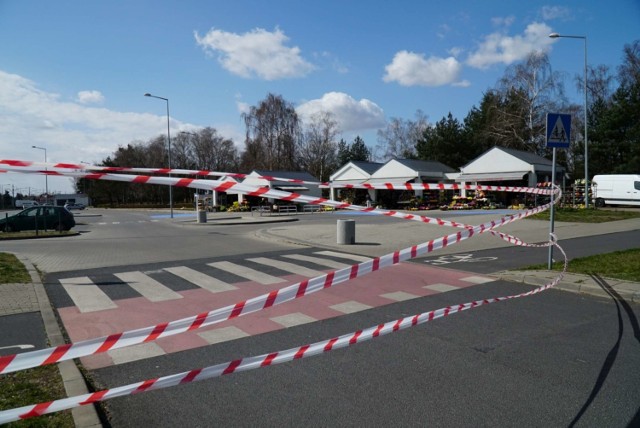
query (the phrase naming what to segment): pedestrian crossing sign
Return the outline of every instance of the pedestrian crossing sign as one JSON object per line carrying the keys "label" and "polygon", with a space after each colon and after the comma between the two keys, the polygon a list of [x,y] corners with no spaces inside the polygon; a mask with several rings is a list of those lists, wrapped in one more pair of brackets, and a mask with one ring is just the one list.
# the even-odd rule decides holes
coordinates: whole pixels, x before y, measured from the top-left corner
{"label": "pedestrian crossing sign", "polygon": [[553,148],[568,148],[570,143],[571,125],[571,114],[547,113],[546,132],[546,146]]}

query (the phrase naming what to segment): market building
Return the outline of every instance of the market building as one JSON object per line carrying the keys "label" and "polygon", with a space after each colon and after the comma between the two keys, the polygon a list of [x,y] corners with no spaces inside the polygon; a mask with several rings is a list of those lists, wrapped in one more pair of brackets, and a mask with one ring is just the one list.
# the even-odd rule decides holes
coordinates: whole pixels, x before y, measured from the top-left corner
{"label": "market building", "polygon": [[401,185],[405,183],[448,183],[452,182],[450,175],[456,172],[453,168],[436,161],[432,161],[405,159],[393,159],[383,164],[367,162],[349,162],[330,177],[331,198],[341,200],[360,205],[371,204],[388,208],[399,207],[418,206],[430,203],[437,204],[439,197],[438,192],[425,192],[421,190],[410,191],[399,189],[350,189],[350,185],[378,185],[389,183]]}

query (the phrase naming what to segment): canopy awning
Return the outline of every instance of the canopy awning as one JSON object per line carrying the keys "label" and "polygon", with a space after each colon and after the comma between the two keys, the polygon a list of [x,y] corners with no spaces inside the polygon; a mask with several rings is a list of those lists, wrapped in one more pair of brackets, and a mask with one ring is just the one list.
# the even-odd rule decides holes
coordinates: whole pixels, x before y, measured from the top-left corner
{"label": "canopy awning", "polygon": [[456,179],[456,181],[461,182],[482,182],[501,181],[522,180],[524,176],[531,171],[516,171],[514,172],[504,172],[482,173],[471,173],[467,174],[463,173],[459,175]]}
{"label": "canopy awning", "polygon": [[357,179],[355,180],[335,180],[330,182],[328,187],[333,188],[339,188],[351,186],[356,185],[360,185],[366,180],[364,179]]}
{"label": "canopy awning", "polygon": [[409,181],[413,180],[417,178],[415,175],[410,177],[398,177],[376,178],[371,178],[363,182],[363,184],[380,185],[387,183],[399,184],[403,184]]}
{"label": "canopy awning", "polygon": [[283,185],[281,186],[274,186],[275,189],[285,191],[290,191],[288,192],[295,191],[306,191],[310,189],[308,187],[292,185]]}

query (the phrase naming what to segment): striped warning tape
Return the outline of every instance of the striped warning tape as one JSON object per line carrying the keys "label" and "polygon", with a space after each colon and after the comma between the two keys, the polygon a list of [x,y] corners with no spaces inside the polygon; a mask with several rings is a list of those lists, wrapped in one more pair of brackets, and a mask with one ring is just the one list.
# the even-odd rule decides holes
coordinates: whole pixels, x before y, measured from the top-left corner
{"label": "striped warning tape", "polygon": [[[34,351],[0,357],[0,374],[13,372],[29,368],[105,352],[111,350],[147,342],[201,328],[255,312],[299,298],[306,296],[378,270],[456,244],[476,235],[510,223],[527,216],[527,213],[521,213],[517,216],[509,216],[456,232],[440,238],[404,249],[307,280],[228,306],[194,316],[139,329],[116,333],[111,335]],[[538,210],[530,210],[529,215],[534,214]]]}
{"label": "striped warning tape", "polygon": [[489,304],[533,295],[554,287],[563,277],[567,267],[567,257],[564,251],[555,241],[556,237],[552,235],[552,243],[564,254],[564,270],[552,282],[524,293],[475,301],[442,308],[395,320],[322,341],[272,353],[238,359],[220,364],[147,380],[78,396],[26,406],[0,412],[0,424],[74,408],[113,398],[157,390],[182,384],[220,377],[226,375],[247,371],[319,355],[324,353],[358,344],[412,327],[424,324],[430,321]]}
{"label": "striped warning tape", "polygon": [[[6,171],[31,172],[48,175],[68,175],[64,172],[74,172],[78,174],[88,174],[84,171],[97,171],[101,173],[120,173],[131,172],[149,174],[166,174],[229,177],[241,179],[250,178],[271,181],[318,185],[322,187],[329,187],[330,183],[262,175],[254,176],[246,174],[226,172],[202,170],[155,168],[121,167],[110,167],[82,164],[60,163],[50,163],[15,160],[0,160],[0,165],[6,165]],[[390,182],[372,184],[368,183],[352,184],[340,184],[340,188],[351,189],[414,190],[469,190],[500,191],[549,195],[552,190],[538,188],[503,186],[472,185],[429,183],[411,183],[390,181]]]}
{"label": "striped warning tape", "polygon": [[[74,172],[70,171],[46,171],[50,175],[56,175],[90,179],[136,183],[156,184],[226,192],[232,191],[250,196],[272,198],[290,202],[327,206],[337,209],[343,209],[366,212],[407,220],[458,228],[471,228],[472,226],[461,223],[426,216],[362,206],[323,198],[317,198],[270,188],[228,181],[181,178],[123,174]],[[8,167],[12,170],[24,173],[42,173],[42,171],[26,170],[21,167]],[[540,191],[540,189],[526,188],[510,188],[512,192]],[[559,200],[561,192],[557,187],[552,190],[543,190],[543,192],[556,192]],[[538,212],[547,209],[549,204],[534,209]],[[446,188],[452,188],[457,185],[437,184]]]}
{"label": "striped warning tape", "polygon": [[[232,305],[192,317],[95,339],[22,354],[0,357],[0,373],[6,373],[40,365],[49,364],[145,342],[200,328],[257,311],[304,296],[380,269],[457,243],[476,235],[493,229],[547,209],[551,203],[527,211],[475,226],[415,215],[363,207],[320,198],[312,198],[298,194],[222,180],[205,180],[106,173],[89,173],[82,171],[32,170],[33,163],[20,163],[21,161],[0,161],[9,170],[27,173],[81,177],[91,179],[167,185],[222,191],[233,191],[251,196],[262,196],[289,201],[371,212],[378,214],[463,229],[456,233],[339,270]],[[387,331],[387,324],[323,342],[269,355],[239,360],[229,363],[91,394],[85,396],[65,399],[23,408],[0,412],[0,418],[25,418],[86,404],[112,397],[170,386],[176,382],[183,383],[254,368],[258,366],[268,365],[318,354],[307,350],[321,347],[334,349],[363,341],[405,327],[407,318],[397,321],[397,328]],[[483,304],[531,294],[531,293],[444,308],[442,314],[432,311],[425,321],[423,314],[413,317],[410,325],[416,325],[423,322]],[[493,186],[469,186],[469,189],[498,190],[544,194],[561,194],[559,188],[547,190]],[[500,238],[517,245],[550,245],[546,244],[527,244],[516,238],[506,234],[495,234]],[[433,189],[459,189],[458,185],[439,185],[431,185]],[[417,189],[411,183],[399,184],[397,188]],[[338,345],[343,338],[349,338],[346,345]],[[390,188],[387,183],[380,188]]]}
{"label": "striped warning tape", "polygon": [[96,171],[114,173],[120,173],[131,172],[149,174],[165,174],[188,175],[202,176],[229,177],[236,179],[244,179],[248,178],[291,183],[321,185],[327,186],[327,183],[266,175],[253,175],[238,173],[204,170],[158,168],[120,167],[100,166],[85,164],[63,163],[50,163],[15,160],[0,160],[0,165],[6,165],[11,167],[30,168],[47,168],[38,170],[45,174],[51,174],[55,175],[55,170]]}

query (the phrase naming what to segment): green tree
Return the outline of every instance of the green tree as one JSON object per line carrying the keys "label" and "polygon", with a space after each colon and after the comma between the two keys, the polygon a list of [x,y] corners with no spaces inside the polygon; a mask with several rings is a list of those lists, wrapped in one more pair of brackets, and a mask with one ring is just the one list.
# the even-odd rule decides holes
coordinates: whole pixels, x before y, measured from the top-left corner
{"label": "green tree", "polygon": [[640,40],[624,46],[624,60],[618,69],[618,80],[620,84],[609,99],[602,97],[592,100],[589,111],[589,172],[591,176],[599,174],[614,173],[637,173],[640,169]]}
{"label": "green tree", "polygon": [[370,161],[372,156],[371,151],[364,141],[360,136],[356,136],[352,144],[348,144],[342,139],[339,141],[337,149],[337,168],[339,168],[351,161]]}
{"label": "green tree", "polygon": [[371,158],[371,151],[360,136],[356,136],[353,142],[350,147],[350,159],[348,160],[355,161],[369,161]]}
{"label": "green tree", "polygon": [[449,112],[448,116],[443,118],[433,126],[426,129],[416,145],[417,154],[419,159],[438,161],[455,168],[462,166],[469,161],[469,149],[464,139],[464,129],[461,123]]}

